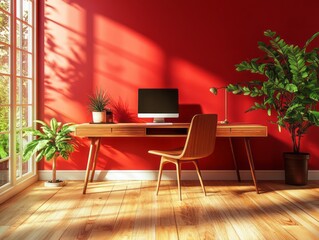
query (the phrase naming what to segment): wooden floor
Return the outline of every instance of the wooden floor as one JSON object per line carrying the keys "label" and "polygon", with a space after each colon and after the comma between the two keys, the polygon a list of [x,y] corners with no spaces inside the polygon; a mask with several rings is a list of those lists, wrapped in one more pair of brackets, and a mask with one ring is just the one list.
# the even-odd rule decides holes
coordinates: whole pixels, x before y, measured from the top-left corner
{"label": "wooden floor", "polygon": [[72,181],[62,188],[43,188],[43,182],[38,182],[10,200],[0,205],[0,239],[30,239],[34,240],[49,239],[161,239],[250,239],[319,239],[319,181],[313,181],[305,187],[299,187],[287,186],[280,182],[260,182],[261,194],[257,195],[250,182],[239,183],[234,181],[206,181],[207,197],[204,196],[197,181],[183,181],[182,193],[183,201],[179,201],[175,181],[163,181],[158,197],[154,194],[156,181],[110,181],[90,183],[86,195],[82,195],[83,182],[77,181]]}

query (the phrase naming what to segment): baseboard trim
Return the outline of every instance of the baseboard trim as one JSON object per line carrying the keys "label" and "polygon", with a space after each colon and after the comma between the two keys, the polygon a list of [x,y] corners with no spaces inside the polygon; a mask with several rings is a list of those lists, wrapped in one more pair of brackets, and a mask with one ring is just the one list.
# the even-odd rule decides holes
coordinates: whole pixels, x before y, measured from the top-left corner
{"label": "baseboard trim", "polygon": [[[156,180],[158,175],[158,170],[96,170],[94,180]],[[237,180],[236,172],[232,170],[202,170],[202,176],[204,180]],[[256,178],[259,180],[284,180],[284,170],[256,170]],[[65,180],[84,180],[85,174],[85,170],[57,170],[57,178]],[[198,179],[197,175],[195,170],[182,170],[182,180],[194,180]],[[167,170],[163,172],[162,180],[176,180],[176,171],[172,170]],[[52,174],[50,170],[38,170],[39,180],[50,180]],[[319,180],[319,170],[309,170],[308,180]],[[251,180],[251,174],[249,170],[241,170],[240,175],[242,180]]]}

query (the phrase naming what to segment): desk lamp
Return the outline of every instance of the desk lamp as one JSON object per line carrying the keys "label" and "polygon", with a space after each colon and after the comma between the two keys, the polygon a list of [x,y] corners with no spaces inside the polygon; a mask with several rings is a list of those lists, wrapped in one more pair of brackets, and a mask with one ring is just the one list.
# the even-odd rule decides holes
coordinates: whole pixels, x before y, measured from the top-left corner
{"label": "desk lamp", "polygon": [[[219,124],[227,124],[229,123],[228,118],[228,93],[225,87],[224,89],[224,118],[226,118],[222,121],[218,121]],[[211,92],[216,95],[217,93],[215,88],[211,88],[210,91]]]}

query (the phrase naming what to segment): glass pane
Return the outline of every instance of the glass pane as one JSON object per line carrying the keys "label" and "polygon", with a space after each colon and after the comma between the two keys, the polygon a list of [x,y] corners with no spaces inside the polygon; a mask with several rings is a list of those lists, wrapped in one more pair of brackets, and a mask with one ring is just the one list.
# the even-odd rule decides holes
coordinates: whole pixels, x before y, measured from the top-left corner
{"label": "glass pane", "polygon": [[0,162],[1,160],[2,159],[7,158],[9,155],[9,134],[0,134]]}
{"label": "glass pane", "polygon": [[20,49],[22,48],[22,42],[21,37],[22,33],[21,35],[22,29],[22,22],[18,20],[16,22],[16,40],[17,48],[21,48]]}
{"label": "glass pane", "polygon": [[32,77],[32,54],[30,54],[24,51],[17,50],[17,67],[16,65],[17,71],[17,76],[19,76]]}
{"label": "glass pane", "polygon": [[16,87],[16,104],[21,104],[21,96],[20,98],[21,94],[21,90],[22,86],[21,80],[22,82],[21,78],[17,78]]}
{"label": "glass pane", "polygon": [[33,42],[32,33],[32,29],[31,27],[27,25],[22,23],[21,21],[17,20],[16,34],[17,38],[16,40],[17,42],[17,47],[21,49],[23,49],[29,52],[32,52],[32,40]]}
{"label": "glass pane", "polygon": [[18,155],[20,152],[21,148],[22,138],[21,131],[18,131],[16,135],[16,151],[15,151]]}
{"label": "glass pane", "polygon": [[16,129],[21,129],[22,124],[21,123],[21,106],[17,106],[16,109]]}
{"label": "glass pane", "polygon": [[33,76],[32,75],[32,55],[25,52],[22,52],[22,76],[29,77]]}
{"label": "glass pane", "polygon": [[17,18],[22,20],[22,10],[23,12],[22,7],[21,2],[22,4],[21,0],[16,0],[16,14]]}
{"label": "glass pane", "polygon": [[10,47],[6,45],[4,45],[0,43],[0,73],[4,73],[9,74],[10,72]]}
{"label": "glass pane", "polygon": [[19,154],[16,158],[16,178],[17,178],[21,177],[22,173],[21,175],[22,169],[22,163],[20,155]]}
{"label": "glass pane", "polygon": [[1,161],[0,159],[0,187],[8,183],[9,181],[9,160]]}
{"label": "glass pane", "polygon": [[0,107],[0,132],[8,132],[9,130],[9,107]]}
{"label": "glass pane", "polygon": [[26,134],[23,130],[22,136],[21,134],[21,139],[22,149],[25,149],[26,145],[31,141],[33,140],[33,138],[31,134]]}
{"label": "glass pane", "polygon": [[0,0],[0,8],[6,10],[4,11],[10,12],[10,4],[11,0]]}
{"label": "glass pane", "polygon": [[4,14],[1,10],[0,12],[0,41],[1,41],[8,44],[10,43],[10,33],[9,29],[10,25],[10,16],[5,13]]}
{"label": "glass pane", "polygon": [[22,79],[22,103],[25,104],[32,104],[32,82],[33,84],[32,80],[28,79]]}
{"label": "glass pane", "polygon": [[27,161],[29,162],[23,162],[22,165],[22,175],[26,174],[27,173],[31,172],[31,161]]}
{"label": "glass pane", "polygon": [[22,76],[22,54],[20,50],[17,50],[16,53],[16,70],[17,76]]}
{"label": "glass pane", "polygon": [[[10,99],[9,95],[10,89],[10,77],[6,76],[0,76],[0,106],[7,105],[10,103]],[[1,114],[0,116],[1,118]]]}
{"label": "glass pane", "polygon": [[17,3],[17,18],[29,23],[30,25],[32,22],[32,1],[30,0],[18,0]]}
{"label": "glass pane", "polygon": [[15,151],[17,155],[16,156],[16,178],[20,177],[21,176],[22,168],[22,163],[21,154],[22,150],[21,148],[22,138],[21,131],[18,131],[16,135],[16,149]]}
{"label": "glass pane", "polygon": [[[25,173],[31,172],[32,168],[31,165],[32,167],[32,161],[29,160],[29,161],[22,163],[22,174],[27,174]],[[22,150],[25,149],[26,146],[28,142],[30,142],[32,139],[32,135],[28,134],[22,133],[22,143],[21,141],[22,146]]]}
{"label": "glass pane", "polygon": [[22,117],[21,121],[23,129],[24,128],[33,126],[32,125],[32,107],[30,106],[26,106],[22,107]]}
{"label": "glass pane", "polygon": [[31,26],[32,22],[32,8],[33,10],[32,1],[30,0],[23,0],[23,21],[28,22]]}
{"label": "glass pane", "polygon": [[30,52],[32,52],[32,40],[33,42],[32,35],[32,28],[24,24],[22,24],[22,48],[27,51]]}

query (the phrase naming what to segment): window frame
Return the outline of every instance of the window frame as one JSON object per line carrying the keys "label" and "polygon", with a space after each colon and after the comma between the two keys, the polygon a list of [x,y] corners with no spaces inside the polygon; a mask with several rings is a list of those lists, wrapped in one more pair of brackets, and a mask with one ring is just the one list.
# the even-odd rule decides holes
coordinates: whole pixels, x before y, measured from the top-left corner
{"label": "window frame", "polygon": [[[34,160],[26,162],[27,163],[29,171],[23,175],[23,165],[21,157],[22,149],[22,131],[26,128],[22,124],[22,118],[17,119],[17,110],[20,109],[20,117],[23,116],[23,107],[31,107],[31,115],[28,115],[28,120],[29,126],[35,127],[34,120],[37,119],[37,86],[38,79],[37,72],[38,66],[37,62],[38,54],[37,50],[38,40],[38,28],[37,24],[38,14],[38,0],[29,0],[32,4],[31,12],[32,22],[24,20],[22,16],[22,5],[23,0],[12,0],[10,4],[10,13],[2,9],[0,11],[9,15],[10,17],[10,34],[9,32],[10,40],[8,44],[2,42],[0,43],[10,46],[10,55],[9,66],[10,71],[9,74],[5,74],[1,73],[1,76],[10,76],[9,96],[10,102],[8,103],[9,109],[9,127],[8,131],[9,135],[9,156],[3,159],[8,159],[9,163],[8,164],[8,183],[7,183],[0,187],[0,203],[22,190],[34,182],[38,180],[37,165]],[[31,59],[32,69],[28,67],[28,71],[31,71],[31,76],[24,76],[22,69],[20,69],[20,76],[17,71],[18,50],[21,54],[20,58],[22,59],[22,53],[31,54],[32,60]],[[27,49],[25,49],[22,40],[22,29],[20,32],[19,31],[21,43],[18,47],[17,25],[19,21],[21,29],[24,26],[29,26],[32,31],[32,44],[28,43]],[[17,81],[21,83],[24,81],[31,81],[32,85],[30,89],[27,90],[28,94],[31,89],[32,95],[27,103],[24,103],[23,99],[22,88],[17,91]],[[17,153],[17,134],[20,134],[19,153]],[[17,7],[20,1],[20,18],[18,18]],[[20,102],[17,102],[17,94],[19,94]],[[20,126],[17,128],[18,121],[20,121]],[[22,60],[19,65],[23,65]],[[32,47],[31,51],[28,47]],[[32,137],[28,137],[30,141]],[[19,168],[17,169],[18,164],[19,164]]]}

